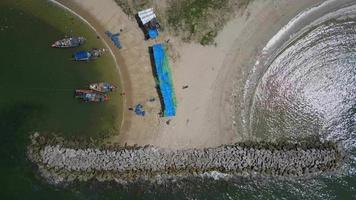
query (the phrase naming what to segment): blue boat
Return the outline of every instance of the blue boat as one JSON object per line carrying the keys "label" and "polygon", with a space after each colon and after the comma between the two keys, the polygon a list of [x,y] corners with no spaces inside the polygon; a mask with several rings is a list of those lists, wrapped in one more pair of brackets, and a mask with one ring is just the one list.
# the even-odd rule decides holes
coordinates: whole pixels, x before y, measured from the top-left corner
{"label": "blue boat", "polygon": [[78,51],[80,52],[76,52],[74,55],[74,60],[79,61],[85,61],[89,60],[91,56],[90,52],[86,51]]}
{"label": "blue boat", "polygon": [[94,60],[101,56],[105,51],[105,49],[93,49],[90,51],[82,51],[76,52],[73,56],[74,60],[77,61],[85,61]]}

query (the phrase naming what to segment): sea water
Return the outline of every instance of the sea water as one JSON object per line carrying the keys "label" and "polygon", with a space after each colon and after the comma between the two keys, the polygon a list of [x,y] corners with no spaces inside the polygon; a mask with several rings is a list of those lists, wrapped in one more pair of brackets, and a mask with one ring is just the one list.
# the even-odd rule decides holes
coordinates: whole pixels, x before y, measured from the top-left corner
{"label": "sea water", "polygon": [[172,180],[169,184],[153,185],[146,183],[139,183],[125,187],[114,184],[87,183],[64,189],[49,186],[38,178],[25,156],[25,146],[29,132],[34,130],[59,133],[66,135],[94,136],[98,133],[117,129],[113,126],[119,117],[113,110],[120,110],[119,97],[105,105],[88,105],[79,103],[72,98],[74,88],[84,87],[90,82],[100,80],[109,80],[119,85],[112,60],[108,57],[93,63],[75,63],[70,60],[70,55],[77,49],[63,50],[48,48],[52,41],[69,34],[82,34],[89,38],[89,43],[82,48],[90,48],[93,44],[103,47],[93,32],[75,17],[46,1],[7,1],[2,0],[0,4],[0,43],[1,47],[0,84],[2,95],[0,109],[0,170],[0,199],[356,199],[356,179],[353,166],[355,123],[355,80],[356,24],[351,12],[348,17],[335,16],[309,27],[280,48],[276,49],[269,58],[261,62],[261,70],[254,71],[263,73],[252,74],[249,83],[254,83],[254,87],[244,87],[251,92],[248,112],[237,115],[246,114],[245,129],[254,138],[277,140],[281,139],[296,140],[316,135],[322,139],[340,142],[350,156],[345,173],[334,175],[326,175],[315,178],[292,180],[273,178],[246,178],[236,177],[225,180],[225,175],[216,173],[206,174],[204,179],[192,179],[181,181]]}
{"label": "sea water", "polygon": [[[117,68],[111,54],[107,52],[96,61],[88,62],[76,62],[72,60],[72,55],[75,51],[106,47],[93,31],[83,22],[68,12],[45,0],[0,0],[0,7],[0,141],[0,199],[64,199],[69,196],[76,197],[75,193],[56,190],[43,184],[36,178],[31,166],[26,160],[25,150],[29,134],[35,131],[45,134],[50,134],[54,133],[63,136],[93,138],[103,137],[110,134],[118,134],[121,123],[122,101],[119,92],[111,93],[109,102],[102,104],[89,104],[83,103],[74,98],[74,89],[87,89],[90,83],[105,81],[121,87]],[[53,42],[66,36],[83,36],[87,38],[85,45],[71,49],[56,49],[50,47]]]}
{"label": "sea water", "polygon": [[[355,159],[356,129],[356,10],[355,1],[341,0],[336,1],[330,0],[323,3],[302,13],[294,19],[273,38],[269,42],[256,62],[255,66],[250,66],[251,70],[244,86],[244,100],[238,99],[245,109],[236,115],[243,119],[240,125],[242,131],[252,139],[260,141],[296,141],[315,139],[336,142],[345,152],[346,158],[341,169],[334,174],[310,179],[292,181],[288,180],[277,180],[251,181],[252,185],[248,184],[241,186],[241,191],[248,192],[254,192],[273,198],[316,199],[356,199]],[[258,198],[258,194],[249,194],[253,198]]]}

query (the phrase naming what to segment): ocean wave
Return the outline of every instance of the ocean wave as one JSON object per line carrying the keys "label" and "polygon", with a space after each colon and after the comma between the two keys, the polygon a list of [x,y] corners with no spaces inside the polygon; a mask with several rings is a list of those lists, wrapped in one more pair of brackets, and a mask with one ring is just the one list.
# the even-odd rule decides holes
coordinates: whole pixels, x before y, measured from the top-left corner
{"label": "ocean wave", "polygon": [[318,6],[310,9],[302,13],[295,18],[270,40],[252,70],[245,87],[246,112],[240,113],[244,120],[242,125],[251,137],[258,140],[277,141],[283,140],[296,141],[312,137],[316,137],[323,141],[330,141],[339,143],[350,155],[350,174],[354,162],[352,158],[356,142],[355,122],[356,90],[356,7],[355,3],[350,1],[342,1],[345,3],[340,6],[340,1],[328,1]]}

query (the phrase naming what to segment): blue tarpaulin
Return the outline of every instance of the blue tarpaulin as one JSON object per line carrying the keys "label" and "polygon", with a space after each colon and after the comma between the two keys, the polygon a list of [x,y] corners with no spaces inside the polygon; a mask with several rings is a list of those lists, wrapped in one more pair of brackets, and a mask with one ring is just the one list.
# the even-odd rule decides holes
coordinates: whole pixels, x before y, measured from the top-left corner
{"label": "blue tarpaulin", "polygon": [[169,67],[168,59],[165,53],[164,46],[161,44],[157,44],[153,46],[152,46],[155,65],[156,73],[159,83],[158,82],[161,93],[164,106],[163,113],[165,117],[175,116],[176,112],[176,104],[175,95],[174,91],[172,78],[171,73],[171,71]]}
{"label": "blue tarpaulin", "polygon": [[156,39],[157,38],[159,34],[157,29],[149,29],[148,31],[148,35],[150,39]]}
{"label": "blue tarpaulin", "polygon": [[74,55],[74,58],[76,61],[89,60],[91,55],[88,51],[78,51],[80,52],[76,52]]}
{"label": "blue tarpaulin", "polygon": [[145,111],[143,110],[143,106],[141,104],[137,104],[135,107],[134,111],[136,114],[137,115],[141,116],[145,116]]}
{"label": "blue tarpaulin", "polygon": [[118,33],[114,34],[109,31],[106,31],[105,33],[109,38],[110,36],[110,38],[116,47],[120,49],[122,48],[122,46],[120,42],[119,37],[120,33]]}

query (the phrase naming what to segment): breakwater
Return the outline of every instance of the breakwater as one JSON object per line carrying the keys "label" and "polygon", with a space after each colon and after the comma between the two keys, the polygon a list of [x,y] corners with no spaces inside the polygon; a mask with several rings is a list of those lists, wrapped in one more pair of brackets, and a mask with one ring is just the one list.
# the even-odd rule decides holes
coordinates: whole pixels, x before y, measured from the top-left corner
{"label": "breakwater", "polygon": [[121,183],[134,182],[140,180],[158,180],[194,176],[202,176],[207,173],[218,172],[233,175],[243,175],[260,174],[266,176],[301,177],[317,175],[324,172],[329,172],[335,170],[340,164],[343,156],[336,146],[330,143],[320,143],[309,145],[303,144],[257,144],[257,143],[229,145],[214,148],[179,150],[171,150],[158,148],[153,146],[124,148],[120,147],[100,148],[80,148],[66,147],[63,142],[56,143],[52,138],[51,142],[42,136],[36,134],[31,137],[31,143],[28,148],[27,154],[29,159],[38,167],[38,171],[43,178],[48,182],[52,184],[65,184],[77,181],[86,181],[94,179],[101,181],[115,181]]}

